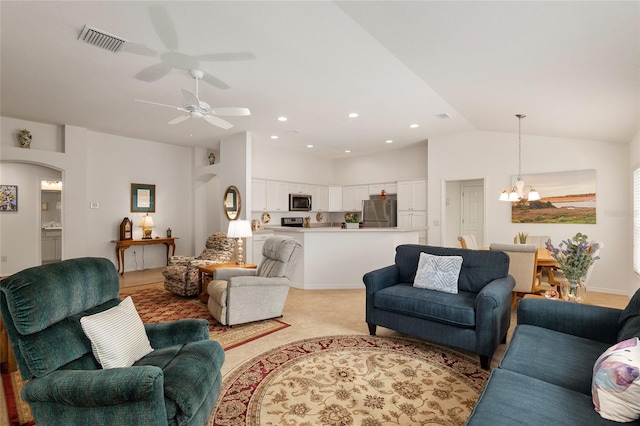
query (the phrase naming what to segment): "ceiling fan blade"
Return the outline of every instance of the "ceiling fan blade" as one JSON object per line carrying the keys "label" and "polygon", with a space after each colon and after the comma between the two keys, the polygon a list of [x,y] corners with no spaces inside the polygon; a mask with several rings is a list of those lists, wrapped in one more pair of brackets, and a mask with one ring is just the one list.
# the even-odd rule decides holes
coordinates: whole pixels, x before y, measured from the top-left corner
{"label": "ceiling fan blade", "polygon": [[192,105],[199,106],[200,102],[197,96],[192,92],[182,88],[182,92],[185,103],[185,107],[186,106]]}
{"label": "ceiling fan blade", "polygon": [[190,115],[182,115],[184,116],[180,116],[168,122],[168,124],[172,125],[177,124],[186,120],[190,118]]}
{"label": "ceiling fan blade", "polygon": [[195,56],[194,59],[205,61],[214,61],[221,62],[232,61],[251,60],[255,60],[255,55],[250,52],[228,52],[226,53],[218,53],[199,55]]}
{"label": "ceiling fan blade", "polygon": [[213,125],[214,125],[223,129],[229,129],[233,127],[233,125],[225,120],[222,119],[218,117],[211,115],[203,115],[203,118],[208,122]]}
{"label": "ceiling fan blade", "polygon": [[167,75],[171,71],[171,67],[163,63],[152,65],[142,70],[135,75],[135,78],[147,82],[152,82],[157,80]]}
{"label": "ceiling fan blade", "polygon": [[154,102],[143,100],[135,99],[135,101],[145,103],[172,108],[181,111],[186,111],[184,108],[176,106],[170,105]]}
{"label": "ceiling fan blade", "polygon": [[168,13],[164,7],[159,5],[154,5],[149,8],[149,13],[153,27],[166,48],[171,51],[178,51],[178,46],[177,37],[174,24]]}
{"label": "ceiling fan blade", "polygon": [[218,108],[215,108],[210,112],[218,116],[250,116],[251,114],[249,108],[237,107],[222,107]]}
{"label": "ceiling fan blade", "polygon": [[203,72],[203,81],[219,89],[225,90],[230,88],[227,84],[218,79],[212,75],[205,72],[204,74]]}
{"label": "ceiling fan blade", "polygon": [[158,57],[158,52],[152,49],[140,44],[134,43],[128,41],[122,45],[120,51],[135,54],[152,57]]}

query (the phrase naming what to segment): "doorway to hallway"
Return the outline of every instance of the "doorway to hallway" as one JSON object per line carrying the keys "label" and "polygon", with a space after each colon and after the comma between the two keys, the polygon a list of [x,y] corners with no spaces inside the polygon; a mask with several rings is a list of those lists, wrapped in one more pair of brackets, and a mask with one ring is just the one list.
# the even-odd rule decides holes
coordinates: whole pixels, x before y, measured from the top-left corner
{"label": "doorway to hallway", "polygon": [[484,240],[485,226],[484,213],[485,209],[484,196],[484,179],[471,179],[467,180],[454,180],[445,182],[445,187],[443,204],[445,209],[442,240],[444,246],[453,247],[460,247],[458,236],[463,235],[473,235],[478,245],[481,246],[485,245]]}

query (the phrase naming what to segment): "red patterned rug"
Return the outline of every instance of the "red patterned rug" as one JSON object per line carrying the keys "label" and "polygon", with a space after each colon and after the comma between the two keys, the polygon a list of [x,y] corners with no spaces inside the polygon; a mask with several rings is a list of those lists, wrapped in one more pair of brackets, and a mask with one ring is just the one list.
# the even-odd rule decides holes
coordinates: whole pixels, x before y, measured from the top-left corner
{"label": "red patterned rug", "polygon": [[[120,298],[131,296],[135,306],[143,322],[148,323],[153,323],[186,318],[203,318],[208,320],[210,324],[210,338],[220,342],[224,349],[228,350],[290,326],[286,323],[278,320],[268,320],[234,326],[230,328],[220,324],[213,318],[205,305],[197,300],[181,297],[164,290],[162,282],[148,285],[131,287],[121,289]],[[8,372],[6,364],[2,364],[2,385],[4,390],[7,409],[9,416],[9,426],[31,426],[35,424],[28,405],[18,397],[24,384],[18,371]]]}
{"label": "red patterned rug", "polygon": [[407,339],[360,335],[362,336],[334,336],[308,339],[284,345],[257,356],[236,369],[225,380],[210,425],[214,426],[267,425],[295,425],[302,426],[325,425],[353,425],[370,426],[386,424],[464,425],[488,379],[489,373],[481,369],[476,359],[429,343]]}

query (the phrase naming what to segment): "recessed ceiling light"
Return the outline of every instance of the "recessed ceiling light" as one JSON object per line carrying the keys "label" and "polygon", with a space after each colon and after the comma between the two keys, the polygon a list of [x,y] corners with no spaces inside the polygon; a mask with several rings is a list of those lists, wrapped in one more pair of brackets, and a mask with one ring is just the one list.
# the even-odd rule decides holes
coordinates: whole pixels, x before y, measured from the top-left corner
{"label": "recessed ceiling light", "polygon": [[309,144],[310,145],[306,145],[307,148],[313,148],[313,145]]}
{"label": "recessed ceiling light", "polygon": [[351,153],[351,150],[346,150],[343,152],[347,153]]}
{"label": "recessed ceiling light", "polygon": [[278,139],[279,137],[276,135],[271,135],[271,136],[270,138],[274,140]]}
{"label": "recessed ceiling light", "polygon": [[390,140],[386,140],[385,143],[389,144],[393,143],[393,140],[389,139]]}
{"label": "recessed ceiling light", "polygon": [[288,118],[284,116],[280,116],[279,118],[278,116],[278,121],[284,122],[288,120]]}
{"label": "recessed ceiling light", "polygon": [[293,130],[288,132],[286,133],[290,135],[295,135],[299,133],[300,132],[296,130]]}
{"label": "recessed ceiling light", "polygon": [[350,114],[349,112],[348,117],[353,118],[355,118],[359,116],[359,114],[354,112],[351,113]]}
{"label": "recessed ceiling light", "polygon": [[447,113],[442,113],[435,116],[440,119],[447,119],[452,118],[450,117],[452,116]]}
{"label": "recessed ceiling light", "polygon": [[412,124],[408,127],[413,128],[417,128],[420,126],[417,124]]}

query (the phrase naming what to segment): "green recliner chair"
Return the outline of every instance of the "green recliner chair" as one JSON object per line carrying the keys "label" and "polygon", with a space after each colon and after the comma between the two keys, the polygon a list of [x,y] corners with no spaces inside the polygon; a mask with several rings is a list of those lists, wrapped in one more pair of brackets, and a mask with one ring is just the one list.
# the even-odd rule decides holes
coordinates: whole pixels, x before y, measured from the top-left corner
{"label": "green recliner chair", "polygon": [[83,331],[79,318],[106,310],[120,304],[118,274],[111,261],[101,258],[79,258],[26,269],[0,281],[0,308],[22,378],[26,381],[21,396],[30,406],[37,425],[203,425],[209,416],[219,394],[222,380],[220,369],[224,360],[224,351],[218,342],[210,340],[208,321],[200,319],[187,319],[179,321],[144,325],[149,342],[154,350],[137,361],[131,367],[103,369],[93,355],[91,342]]}

